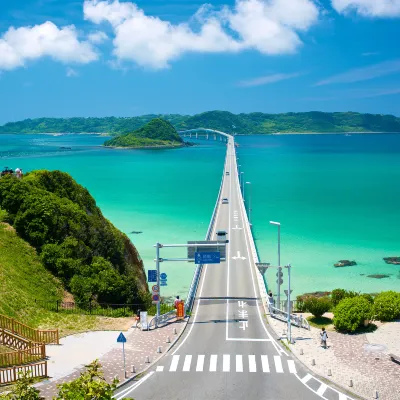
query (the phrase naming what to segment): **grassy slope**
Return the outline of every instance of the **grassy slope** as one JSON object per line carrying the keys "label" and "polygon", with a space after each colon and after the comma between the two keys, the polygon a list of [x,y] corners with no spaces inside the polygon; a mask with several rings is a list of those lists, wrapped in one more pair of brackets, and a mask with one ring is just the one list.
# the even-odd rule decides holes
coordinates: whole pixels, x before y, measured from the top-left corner
{"label": "grassy slope", "polygon": [[6,224],[0,222],[0,313],[16,319],[30,326],[45,329],[59,328],[61,336],[83,331],[108,329],[113,330],[127,329],[131,324],[131,318],[110,318],[91,316],[54,313],[43,309],[37,306],[34,301],[35,299],[42,300],[61,299],[63,291],[61,284],[47,271],[41,263],[34,249],[23,240],[17,236],[13,228]]}

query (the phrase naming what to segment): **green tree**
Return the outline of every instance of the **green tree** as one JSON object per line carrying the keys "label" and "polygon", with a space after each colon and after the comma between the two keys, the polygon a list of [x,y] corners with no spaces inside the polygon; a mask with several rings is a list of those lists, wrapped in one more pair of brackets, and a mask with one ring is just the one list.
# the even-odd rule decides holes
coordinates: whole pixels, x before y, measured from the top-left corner
{"label": "green tree", "polygon": [[318,298],[316,297],[308,297],[304,302],[304,306],[305,310],[313,314],[316,318],[320,318],[323,314],[329,311],[332,305],[331,300],[327,297]]}
{"label": "green tree", "polygon": [[363,324],[365,320],[370,320],[372,316],[372,306],[368,300],[362,297],[358,296],[351,298],[346,298],[340,301],[335,310],[333,322],[335,327],[338,331],[353,332]]}
{"label": "green tree", "polygon": [[376,296],[373,309],[374,311],[374,318],[381,321],[391,321],[395,319],[400,316],[400,293],[392,291],[385,291],[387,292],[382,292]]}
{"label": "green tree", "polygon": [[31,376],[30,372],[24,374],[20,374],[20,377],[13,388],[10,393],[4,394],[0,394],[0,399],[7,400],[40,400],[44,399],[40,394],[39,390],[31,386],[34,382],[34,380]]}
{"label": "green tree", "polygon": [[116,390],[119,380],[115,378],[111,384],[107,383],[104,377],[101,365],[97,359],[87,366],[85,372],[81,373],[80,377],[70,382],[57,385],[59,389],[58,395],[54,400],[113,400],[113,392]]}

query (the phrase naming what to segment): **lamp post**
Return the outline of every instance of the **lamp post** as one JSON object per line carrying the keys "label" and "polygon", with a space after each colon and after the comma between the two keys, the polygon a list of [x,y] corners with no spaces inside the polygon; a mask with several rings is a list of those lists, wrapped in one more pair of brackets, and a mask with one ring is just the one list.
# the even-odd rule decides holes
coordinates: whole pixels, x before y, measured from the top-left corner
{"label": "lamp post", "polygon": [[249,222],[250,226],[252,226],[251,219],[251,210],[252,212],[251,205],[251,197],[252,191],[251,186],[251,182],[246,182],[247,185],[250,185],[249,196],[248,210],[249,214]]}
{"label": "lamp post", "polygon": [[280,274],[281,270],[280,253],[280,226],[281,226],[280,222],[270,221],[270,224],[278,227],[278,267],[277,286],[277,308],[280,309],[280,285],[281,285],[280,281],[281,279]]}

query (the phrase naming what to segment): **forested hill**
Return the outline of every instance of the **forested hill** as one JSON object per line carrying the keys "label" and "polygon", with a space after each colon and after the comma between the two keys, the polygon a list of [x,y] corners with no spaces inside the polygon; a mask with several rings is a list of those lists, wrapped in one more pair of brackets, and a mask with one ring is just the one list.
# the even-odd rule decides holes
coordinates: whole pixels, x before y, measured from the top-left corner
{"label": "forested hill", "polygon": [[62,282],[64,288],[74,295],[75,301],[85,303],[95,300],[100,303],[127,304],[144,304],[149,300],[149,295],[143,263],[136,249],[127,236],[114,227],[102,214],[95,201],[88,191],[74,181],[70,175],[59,171],[32,171],[20,179],[11,175],[0,177],[0,209],[3,221],[8,222],[15,230],[19,237],[35,248],[44,267]]}
{"label": "forested hill", "polygon": [[128,133],[140,128],[155,118],[161,118],[171,123],[178,131],[202,127],[220,130],[228,133],[247,134],[292,133],[308,133],[312,132],[327,133],[350,132],[400,132],[400,118],[391,115],[371,114],[364,114],[352,112],[341,112],[335,113],[313,112],[277,114],[254,113],[246,114],[234,114],[224,111],[211,111],[191,116],[173,114],[163,115],[146,115],[138,117],[122,118],[111,117],[101,118],[50,118],[30,119],[13,123],[8,123],[0,127],[0,133],[97,133],[120,134]]}

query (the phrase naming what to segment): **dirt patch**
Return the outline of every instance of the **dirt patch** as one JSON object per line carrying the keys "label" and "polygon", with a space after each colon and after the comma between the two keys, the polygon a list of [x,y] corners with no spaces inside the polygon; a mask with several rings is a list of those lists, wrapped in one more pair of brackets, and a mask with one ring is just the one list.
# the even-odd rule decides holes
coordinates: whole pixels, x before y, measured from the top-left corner
{"label": "dirt patch", "polygon": [[67,291],[64,290],[63,296],[63,300],[62,301],[66,303],[74,303],[74,298],[72,294]]}

